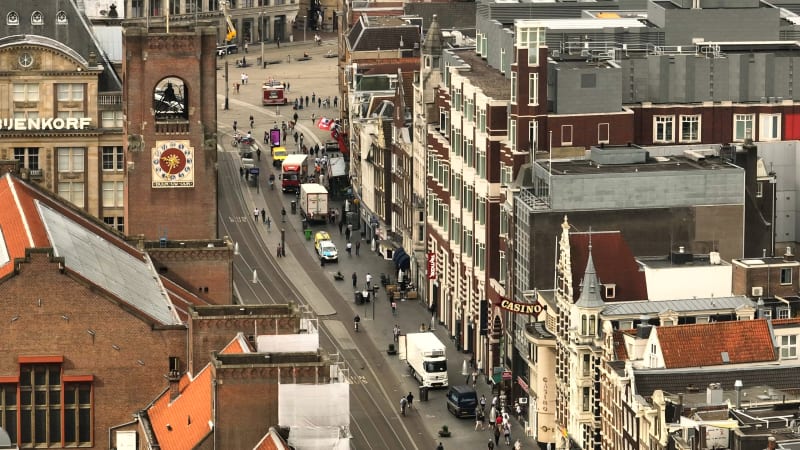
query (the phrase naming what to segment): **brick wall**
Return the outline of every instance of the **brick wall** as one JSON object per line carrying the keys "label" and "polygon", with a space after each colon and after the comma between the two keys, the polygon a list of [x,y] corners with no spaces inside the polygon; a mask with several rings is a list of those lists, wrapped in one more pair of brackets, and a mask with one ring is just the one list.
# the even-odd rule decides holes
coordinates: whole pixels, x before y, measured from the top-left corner
{"label": "brick wall", "polygon": [[94,406],[93,449],[108,449],[107,436],[109,427],[130,421],[132,413],[143,408],[168,386],[163,376],[168,372],[168,356],[175,355],[185,362],[186,330],[181,327],[155,330],[152,324],[135,316],[133,312],[67,272],[61,273],[58,262],[52,261],[47,254],[35,251],[30,253],[29,260],[21,263],[19,273],[4,281],[0,294],[0,319],[3,323],[3,335],[0,341],[0,376],[15,376],[19,374],[18,357],[23,356],[57,355],[63,357],[63,373],[67,375],[94,375]]}
{"label": "brick wall", "polygon": [[148,252],[158,271],[198,296],[215,304],[230,304],[232,300],[232,266],[233,250],[229,245],[225,247],[201,248],[148,248]]}

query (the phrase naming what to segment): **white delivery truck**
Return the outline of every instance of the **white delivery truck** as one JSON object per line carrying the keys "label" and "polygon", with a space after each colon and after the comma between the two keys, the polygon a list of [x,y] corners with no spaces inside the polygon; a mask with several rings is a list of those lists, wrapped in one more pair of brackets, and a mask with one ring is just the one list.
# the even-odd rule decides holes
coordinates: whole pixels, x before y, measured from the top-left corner
{"label": "white delivery truck", "polygon": [[399,358],[407,362],[412,371],[412,375],[425,387],[448,387],[446,347],[432,332],[419,332],[399,336]]}
{"label": "white delivery truck", "polygon": [[316,183],[306,183],[300,185],[300,207],[303,217],[310,222],[326,222],[328,218],[328,190],[323,186]]}

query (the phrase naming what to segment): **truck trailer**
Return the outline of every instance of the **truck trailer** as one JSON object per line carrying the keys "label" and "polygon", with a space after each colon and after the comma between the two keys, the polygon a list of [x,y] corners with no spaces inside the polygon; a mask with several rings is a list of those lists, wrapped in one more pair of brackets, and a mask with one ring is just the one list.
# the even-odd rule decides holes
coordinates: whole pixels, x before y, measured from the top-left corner
{"label": "truck trailer", "polygon": [[286,156],[282,163],[281,176],[281,187],[283,192],[298,192],[300,188],[301,180],[307,173],[307,156],[303,154],[292,154]]}
{"label": "truck trailer", "polygon": [[419,332],[399,336],[399,358],[407,362],[413,375],[422,386],[431,388],[448,387],[446,347],[432,332]]}
{"label": "truck trailer", "polygon": [[300,207],[302,216],[309,222],[327,222],[328,216],[328,190],[323,186],[316,183],[306,183],[300,185]]}

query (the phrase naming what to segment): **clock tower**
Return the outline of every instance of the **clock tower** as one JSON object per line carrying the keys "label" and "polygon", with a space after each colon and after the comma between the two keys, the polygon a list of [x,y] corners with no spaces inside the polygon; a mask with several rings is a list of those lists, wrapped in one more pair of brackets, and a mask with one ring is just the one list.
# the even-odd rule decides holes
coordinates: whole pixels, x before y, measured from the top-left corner
{"label": "clock tower", "polygon": [[217,237],[216,102],[216,49],[217,29],[210,23],[154,23],[134,21],[124,22],[123,90],[126,171],[125,196],[125,234],[139,236],[147,240],[192,240],[213,239]]}

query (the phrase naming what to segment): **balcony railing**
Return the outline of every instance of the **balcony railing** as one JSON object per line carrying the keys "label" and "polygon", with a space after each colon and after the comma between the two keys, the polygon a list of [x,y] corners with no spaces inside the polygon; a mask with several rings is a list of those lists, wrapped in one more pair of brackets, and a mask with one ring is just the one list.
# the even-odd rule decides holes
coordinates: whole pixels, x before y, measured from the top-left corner
{"label": "balcony railing", "polygon": [[98,105],[117,105],[122,104],[122,92],[117,93],[115,92],[113,93],[104,93],[98,95]]}
{"label": "balcony railing", "polygon": [[156,133],[161,134],[171,134],[180,133],[189,134],[189,121],[160,121],[155,123],[155,129]]}

